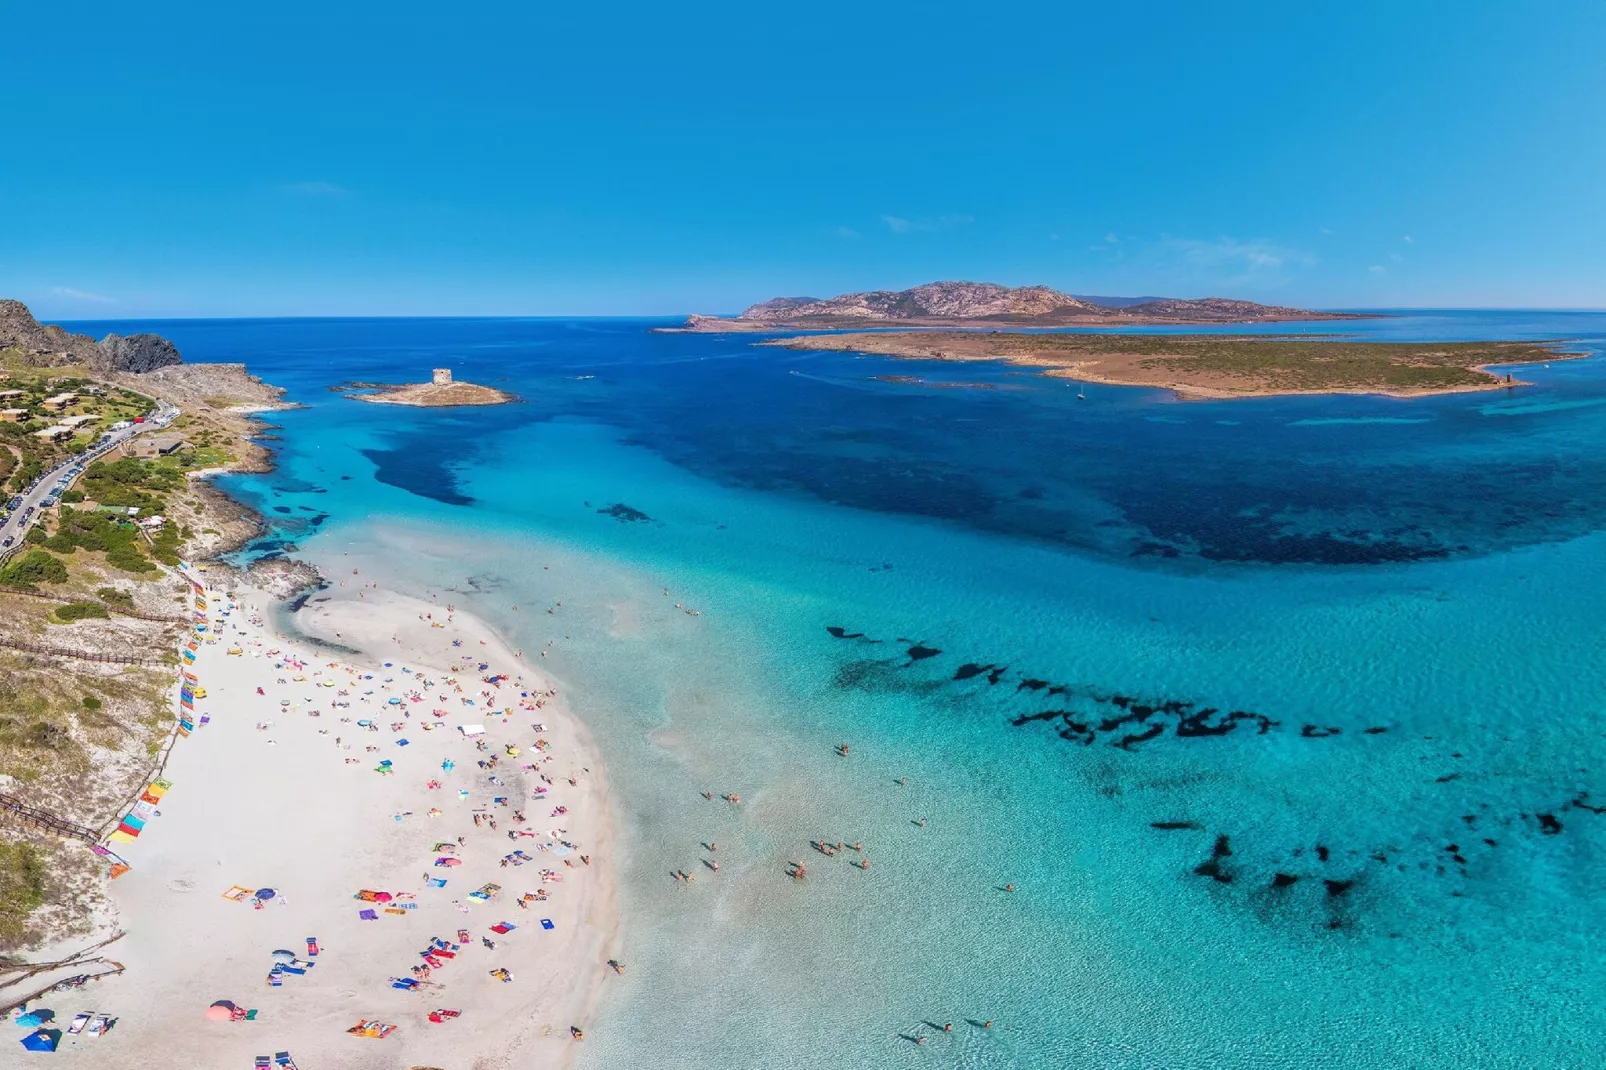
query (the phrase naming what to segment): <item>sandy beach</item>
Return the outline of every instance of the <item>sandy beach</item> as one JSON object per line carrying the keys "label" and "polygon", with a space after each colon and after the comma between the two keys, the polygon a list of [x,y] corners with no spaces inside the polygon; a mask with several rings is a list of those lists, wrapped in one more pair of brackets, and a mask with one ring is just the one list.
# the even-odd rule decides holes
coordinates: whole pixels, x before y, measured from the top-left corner
{"label": "sandy beach", "polygon": [[[344,585],[296,615],[307,634],[343,645],[350,653],[272,632],[264,602],[231,603],[222,591],[208,591],[208,638],[196,649],[196,729],[176,744],[163,776],[171,785],[136,841],[115,847],[133,867],[112,884],[124,936],[104,952],[127,968],[122,975],[38,1000],[64,1029],[78,1013],[105,1014],[116,1022],[103,1036],[65,1035],[58,1053],[66,1062],[98,1067],[252,1067],[256,1057],[285,1051],[300,1068],[435,1067],[450,1070],[567,1066],[616,951],[617,911],[605,781],[584,727],[564,710],[551,681],[529,668],[480,621],[438,605],[388,594],[347,575]],[[252,1014],[244,1020],[208,1021],[207,1008],[223,999]],[[383,1039],[346,1032],[364,1018],[396,1027]],[[276,950],[295,962],[272,978]]]}

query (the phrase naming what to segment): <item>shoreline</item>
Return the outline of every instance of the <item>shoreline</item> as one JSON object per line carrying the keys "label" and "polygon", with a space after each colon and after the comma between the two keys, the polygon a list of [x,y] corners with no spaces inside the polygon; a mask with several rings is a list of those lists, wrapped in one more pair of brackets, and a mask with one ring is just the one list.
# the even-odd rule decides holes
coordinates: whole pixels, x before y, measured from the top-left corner
{"label": "shoreline", "polygon": [[[949,363],[994,362],[1027,369],[1045,377],[1101,385],[1170,391],[1181,402],[1305,396],[1371,396],[1408,399],[1512,389],[1534,385],[1527,380],[1502,379],[1496,369],[1583,358],[1590,354],[1553,348],[1565,343],[1387,343],[1300,339],[1277,336],[1191,335],[1037,335],[919,331],[872,334],[807,335],[759,341],[753,345],[807,352],[840,352]],[[1412,375],[1445,378],[1479,376],[1479,380],[1405,386],[1387,380]]]}
{"label": "shoreline", "polygon": [[[134,866],[110,887],[116,923],[126,935],[109,949],[127,971],[84,992],[47,997],[64,1025],[81,1009],[121,1019],[105,1037],[66,1036],[59,1051],[101,1067],[144,1066],[177,1055],[182,1065],[250,1065],[252,1054],[286,1049],[304,1065],[372,1066],[416,1063],[494,1068],[569,1064],[576,1051],[568,1027],[585,1027],[600,1000],[607,959],[616,954],[620,919],[610,794],[589,730],[566,707],[549,676],[523,662],[490,626],[470,614],[371,587],[306,606],[296,616],[297,634],[272,631],[269,601],[243,589],[240,604],[209,589],[211,641],[200,643],[192,670],[209,693],[196,699],[193,735],[178,740],[163,776],[173,783],[139,840],[111,846]],[[429,940],[467,925],[473,937],[421,993],[392,989],[385,976],[405,976]],[[314,968],[271,989],[263,983],[274,948],[297,948],[310,935],[322,946]],[[416,897],[410,912],[363,922],[351,897],[363,887]],[[255,1022],[209,1022],[202,1013],[217,998],[261,1010]],[[219,896],[235,883],[279,888],[261,910]],[[464,837],[455,866],[432,867],[427,841]],[[399,1025],[383,1043],[344,1032],[362,1017]],[[495,902],[473,904],[465,893],[489,881],[505,888]],[[484,723],[484,751],[456,729],[459,723]],[[462,1011],[460,1021],[426,1022],[424,1012],[439,1006]],[[469,821],[471,808],[504,826],[490,832]],[[519,850],[531,861],[498,866],[495,856]],[[494,756],[504,764],[489,774],[469,763]],[[494,939],[485,927],[502,920],[517,928]],[[343,659],[322,645],[326,640],[361,653]],[[445,874],[450,888],[427,888],[426,879]],[[514,980],[500,984],[487,970],[508,969]],[[393,761],[394,775],[375,775],[379,760]],[[402,708],[400,733],[382,728]],[[353,739],[360,715],[375,726]],[[96,928],[105,936],[115,920],[107,914]],[[548,895],[521,908],[516,898]],[[511,679],[486,684],[499,671]]]}

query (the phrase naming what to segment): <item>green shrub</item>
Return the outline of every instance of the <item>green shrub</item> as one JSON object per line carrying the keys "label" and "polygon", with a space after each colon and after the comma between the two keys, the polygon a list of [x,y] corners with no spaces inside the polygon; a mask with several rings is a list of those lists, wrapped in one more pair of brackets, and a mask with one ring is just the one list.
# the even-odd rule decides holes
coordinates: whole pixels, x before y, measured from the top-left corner
{"label": "green shrub", "polygon": [[113,587],[102,587],[97,592],[98,597],[105,603],[127,608],[131,608],[133,604],[133,597],[127,592]]}
{"label": "green shrub", "polygon": [[76,489],[70,489],[62,493],[60,500],[65,503],[79,503],[84,501],[86,496],[83,491]]}
{"label": "green shrub", "polygon": [[157,571],[157,567],[131,544],[123,544],[111,547],[106,553],[107,563],[121,570],[136,573],[147,573]]}
{"label": "green shrub", "polygon": [[0,570],[0,585],[33,589],[39,582],[64,583],[68,578],[67,568],[59,559],[44,550],[34,550]]}
{"label": "green shrub", "polygon": [[106,619],[110,616],[108,610],[101,604],[89,602],[74,602],[57,607],[55,611],[57,618],[65,622],[70,622],[87,619]]}
{"label": "green shrub", "polygon": [[98,698],[92,695],[85,695],[82,699],[82,704],[85,709],[92,710],[99,710],[102,706],[102,701]]}

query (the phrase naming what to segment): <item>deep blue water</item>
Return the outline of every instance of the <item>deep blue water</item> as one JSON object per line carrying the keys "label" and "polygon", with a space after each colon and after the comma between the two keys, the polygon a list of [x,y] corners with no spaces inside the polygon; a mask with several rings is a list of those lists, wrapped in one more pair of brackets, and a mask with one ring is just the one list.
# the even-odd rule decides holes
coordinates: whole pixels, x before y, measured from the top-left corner
{"label": "deep blue water", "polygon": [[[753,347],[753,337],[653,334],[649,320],[291,320],[92,325],[167,333],[191,360],[242,360],[308,407],[275,416],[279,471],[223,481],[274,525],[249,554],[301,553],[333,574],[351,562],[405,590],[450,590],[557,672],[603,747],[621,823],[628,978],[611,986],[585,1053],[586,1066],[1345,1067],[1593,1067],[1606,1029],[1598,887],[1606,876],[1606,784],[1600,781],[1606,678],[1597,624],[1606,610],[1606,364],[1590,358],[1519,370],[1532,388],[1407,401],[1352,396],[1179,403],[1158,390],[1074,386],[1000,366],[935,364]],[[1574,351],[1606,351],[1606,314],[1421,312],[1341,325],[1369,338],[1565,340]],[[521,396],[505,408],[430,411],[358,404],[329,389],[349,380],[414,381],[438,365]],[[877,863],[871,874],[823,866],[802,889],[777,876],[820,833],[864,839]],[[663,878],[712,834],[721,841],[722,875],[689,893]],[[750,799],[740,814],[709,813],[699,791],[727,785]],[[928,1018],[999,1021],[909,1044]],[[513,611],[563,600],[562,616]]]}
{"label": "deep blue water", "polygon": [[[516,390],[525,402],[499,409],[417,414],[368,451],[380,481],[452,504],[467,505],[453,474],[496,438],[532,424],[571,417],[618,427],[630,442],[727,486],[814,498],[854,508],[909,514],[1085,553],[1180,562],[1359,565],[1484,553],[1591,532],[1606,509],[1606,476],[1579,430],[1602,399],[1593,362],[1554,365],[1538,374],[1543,391],[1404,401],[1375,398],[1301,398],[1170,404],[1160,392],[1096,387],[1080,402],[1072,384],[1005,367],[939,364],[755,348],[751,337],[651,334],[648,321],[466,320],[304,320],[143,323],[174,338],[193,359],[242,358],[302,399],[340,381],[415,379],[433,362],[451,365],[460,377]],[[1571,350],[1598,351],[1606,321],[1591,313],[1433,313],[1341,324],[1346,334],[1381,339],[1512,337],[1568,340]],[[876,381],[885,373],[969,386],[941,388]]]}

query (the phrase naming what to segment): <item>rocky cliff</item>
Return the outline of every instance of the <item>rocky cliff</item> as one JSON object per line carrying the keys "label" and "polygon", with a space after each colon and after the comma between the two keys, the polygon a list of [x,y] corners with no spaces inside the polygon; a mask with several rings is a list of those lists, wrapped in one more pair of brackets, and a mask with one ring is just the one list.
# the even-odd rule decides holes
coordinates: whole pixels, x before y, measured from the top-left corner
{"label": "rocky cliff", "polygon": [[157,335],[145,333],[124,337],[111,333],[98,343],[88,336],[70,332],[56,325],[40,325],[23,302],[0,298],[0,350],[18,350],[24,362],[37,366],[80,365],[87,371],[100,374],[116,372],[144,373],[183,362],[174,343]]}
{"label": "rocky cliff", "polygon": [[183,363],[176,345],[159,335],[144,333],[124,337],[111,332],[98,343],[109,370],[142,374],[164,367]]}
{"label": "rocky cliff", "polygon": [[74,334],[54,325],[41,326],[22,302],[0,298],[0,349],[15,349],[20,351],[25,362],[41,366],[63,363],[92,363],[101,358],[102,354],[96,342],[87,336]]}

